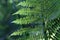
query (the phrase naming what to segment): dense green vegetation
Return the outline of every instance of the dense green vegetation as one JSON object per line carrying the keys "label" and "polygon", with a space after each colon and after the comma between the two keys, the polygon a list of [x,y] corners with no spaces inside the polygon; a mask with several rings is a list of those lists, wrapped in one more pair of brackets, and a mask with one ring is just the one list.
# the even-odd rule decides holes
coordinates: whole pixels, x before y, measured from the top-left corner
{"label": "dense green vegetation", "polygon": [[60,40],[60,0],[0,0],[0,40]]}

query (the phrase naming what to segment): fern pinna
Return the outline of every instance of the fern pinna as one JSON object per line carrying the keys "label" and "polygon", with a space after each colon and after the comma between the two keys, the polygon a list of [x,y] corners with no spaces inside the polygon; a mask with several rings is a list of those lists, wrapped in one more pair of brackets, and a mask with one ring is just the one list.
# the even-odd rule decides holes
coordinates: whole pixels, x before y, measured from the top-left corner
{"label": "fern pinna", "polygon": [[[16,5],[19,8],[20,7],[20,9],[12,15],[19,15],[20,17],[18,19],[14,20],[12,23],[18,24],[18,25],[22,25],[22,27],[20,29],[18,29],[9,36],[11,38],[11,40],[14,39],[14,40],[59,40],[60,39],[60,36],[57,35],[60,35],[59,33],[60,32],[59,29],[60,29],[60,21],[59,20],[60,20],[60,1],[59,0],[25,0],[20,2],[21,2]],[[24,27],[23,27],[24,24]],[[28,25],[28,26],[27,25]],[[27,27],[26,26],[27,26]]]}

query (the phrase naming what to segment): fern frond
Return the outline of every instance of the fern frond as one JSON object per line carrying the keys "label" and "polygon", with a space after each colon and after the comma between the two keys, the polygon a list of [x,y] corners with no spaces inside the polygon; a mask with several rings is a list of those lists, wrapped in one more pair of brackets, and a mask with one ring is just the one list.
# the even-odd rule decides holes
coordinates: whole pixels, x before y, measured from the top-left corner
{"label": "fern frond", "polygon": [[[57,36],[57,33],[60,33],[57,30],[59,30],[60,29],[60,22],[56,22],[59,21],[60,19],[59,20],[57,18],[59,18],[60,17],[60,7],[59,7],[60,5],[59,5],[59,1],[57,0],[55,1],[55,0],[39,0],[37,1],[37,0],[26,0],[19,3],[17,6],[22,6],[23,8],[20,9],[20,10],[17,11],[16,13],[13,14],[13,15],[17,15],[18,14],[20,16],[21,15],[21,16],[24,15],[25,17],[19,17],[20,18],[13,21],[12,23],[19,24],[21,25],[22,24],[22,27],[24,24],[25,26],[30,27],[31,24],[34,27],[33,29],[32,28],[31,29],[27,29],[27,31],[25,31],[24,30],[22,31],[23,33],[21,33],[21,31],[20,32],[18,31],[15,32],[15,33],[13,33],[13,35],[19,35],[21,33],[21,36],[24,32],[26,32],[27,34],[22,35],[24,36],[24,39],[23,38],[21,38],[20,37],[17,39],[16,40],[59,40],[59,37]],[[30,25],[28,25],[29,23]],[[24,27],[22,29],[24,29]],[[28,33],[27,31],[29,31]],[[33,24],[36,23],[36,24]],[[42,23],[40,24],[40,23]],[[35,27],[35,26],[37,26]],[[17,33],[17,32],[19,32]],[[28,26],[27,25],[28,25]],[[34,25],[34,26],[33,25]],[[19,29],[18,30],[19,30]],[[16,33],[16,34],[15,33]],[[58,35],[59,35],[59,34]]]}

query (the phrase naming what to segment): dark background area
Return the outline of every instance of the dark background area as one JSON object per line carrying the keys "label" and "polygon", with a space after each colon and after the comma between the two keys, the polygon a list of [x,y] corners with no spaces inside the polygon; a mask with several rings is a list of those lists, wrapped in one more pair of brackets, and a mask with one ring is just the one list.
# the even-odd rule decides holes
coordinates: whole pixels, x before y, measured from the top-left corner
{"label": "dark background area", "polygon": [[20,25],[13,24],[11,23],[14,19],[14,17],[17,18],[16,16],[13,16],[11,15],[19,9],[16,7],[16,4],[20,2],[22,0],[0,0],[0,40],[5,40],[6,36],[7,36],[17,29],[19,27],[16,27]]}

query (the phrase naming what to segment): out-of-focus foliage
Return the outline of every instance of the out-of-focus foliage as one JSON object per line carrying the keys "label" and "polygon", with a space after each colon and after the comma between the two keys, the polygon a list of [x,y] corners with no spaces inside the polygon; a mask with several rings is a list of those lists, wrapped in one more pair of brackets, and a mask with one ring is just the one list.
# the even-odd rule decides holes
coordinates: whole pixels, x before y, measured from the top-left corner
{"label": "out-of-focus foliage", "polygon": [[[8,35],[11,30],[11,26],[10,25],[9,27],[10,23],[7,23],[10,21],[12,21],[8,19],[12,19],[11,14],[14,13],[15,9],[13,7],[13,3],[10,3],[10,0],[0,0],[0,40],[5,40],[6,36]],[[12,10],[13,10],[13,11],[12,12]]]}
{"label": "out-of-focus foliage", "polygon": [[7,27],[8,29],[7,25],[4,25],[3,20],[6,16],[5,17],[6,11],[6,6],[3,5],[6,5],[5,1],[1,0],[0,1],[0,37],[4,35],[6,32]]}

